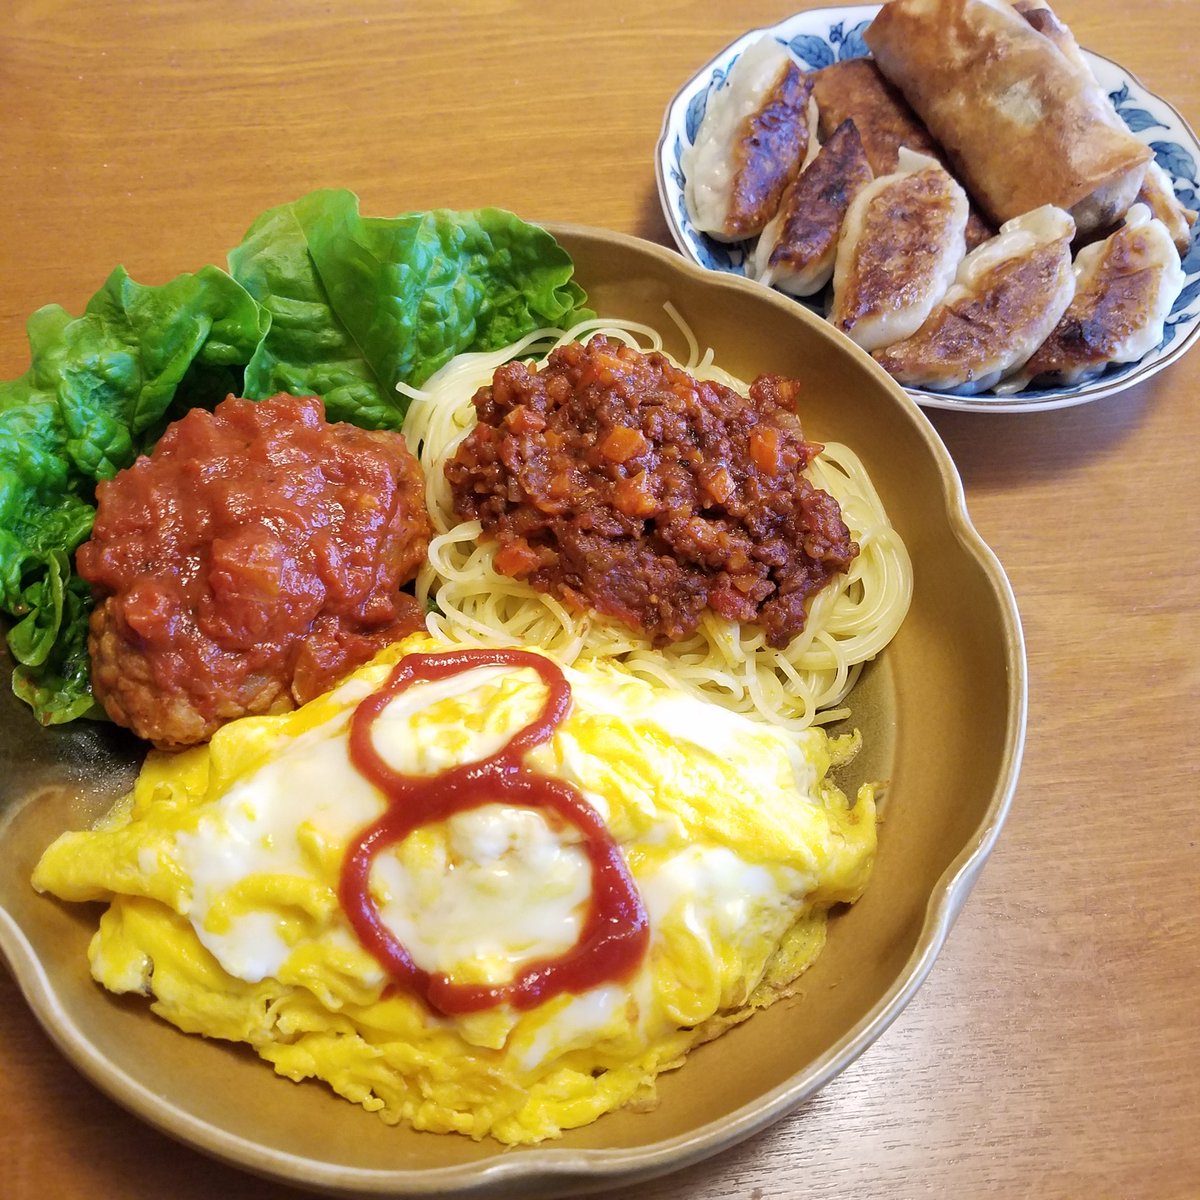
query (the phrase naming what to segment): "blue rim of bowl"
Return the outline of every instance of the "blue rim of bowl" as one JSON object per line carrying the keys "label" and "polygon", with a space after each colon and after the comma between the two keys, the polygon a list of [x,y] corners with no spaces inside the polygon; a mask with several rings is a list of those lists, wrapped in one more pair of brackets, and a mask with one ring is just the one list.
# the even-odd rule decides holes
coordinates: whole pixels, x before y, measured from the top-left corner
{"label": "blue rim of bowl", "polygon": [[[698,112],[713,88],[720,85],[736,57],[759,37],[773,36],[795,42],[803,37],[815,55],[823,44],[830,63],[862,55],[861,31],[880,8],[879,4],[812,9],[742,34],[696,71],[673,96],[665,111],[655,154],[655,168],[660,204],[675,244],[688,259],[709,270],[744,277],[745,243],[728,246],[714,241],[690,227],[683,204],[682,174],[677,161],[683,146],[679,129],[686,133],[690,109]],[[1185,284],[1168,317],[1162,344],[1134,363],[1114,365],[1097,378],[1070,388],[1031,389],[1000,397],[991,392],[970,395],[905,388],[924,407],[984,412],[1028,412],[1075,406],[1116,394],[1142,383],[1177,360],[1200,339],[1200,222],[1196,223],[1184,265]],[[1172,104],[1151,92],[1133,73],[1110,58],[1085,49],[1084,54],[1131,132],[1150,146],[1187,206],[1200,209],[1200,141],[1186,119]],[[1144,135],[1155,129],[1167,129],[1175,141],[1153,141]],[[815,303],[796,300],[800,304],[821,315]],[[828,31],[823,37],[810,31],[824,26]]]}

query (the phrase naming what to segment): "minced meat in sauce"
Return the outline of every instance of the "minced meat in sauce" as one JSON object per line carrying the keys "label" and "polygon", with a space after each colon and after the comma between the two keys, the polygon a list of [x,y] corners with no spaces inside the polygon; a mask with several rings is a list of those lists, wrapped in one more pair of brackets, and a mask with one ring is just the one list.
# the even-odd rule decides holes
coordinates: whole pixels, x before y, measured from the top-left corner
{"label": "minced meat in sauce", "polygon": [[112,718],[160,746],[173,747],[204,741],[227,719],[290,709],[327,689],[385,645],[420,627],[423,618],[415,597],[400,590],[425,559],[431,530],[419,465],[399,434],[326,423],[321,400],[282,395],[258,402],[229,397],[212,412],[195,409],[167,429],[152,453],[97,488],[98,511],[90,540],[77,550],[76,567],[98,596],[89,635],[93,690]]}
{"label": "minced meat in sauce", "polygon": [[783,648],[805,627],[805,601],[837,573],[845,571],[858,552],[834,498],[813,486],[801,473],[821,447],[805,440],[795,411],[799,384],[781,376],[759,376],[746,397],[719,383],[698,381],[657,352],[643,353],[602,336],[557,348],[541,371],[521,362],[506,364],[474,398],[479,422],[445,467],[459,518],[480,520],[486,534],[496,539],[495,569],[582,608],[591,608],[647,633],[657,644],[681,639],[696,629],[706,606],[728,620],[761,625],[771,647]]}

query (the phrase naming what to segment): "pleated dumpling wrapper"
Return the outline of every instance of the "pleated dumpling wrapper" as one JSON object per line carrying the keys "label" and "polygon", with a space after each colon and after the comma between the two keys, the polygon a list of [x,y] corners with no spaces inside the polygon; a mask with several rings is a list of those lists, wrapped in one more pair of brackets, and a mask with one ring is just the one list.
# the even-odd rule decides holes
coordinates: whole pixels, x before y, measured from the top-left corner
{"label": "pleated dumpling wrapper", "polygon": [[830,321],[865,350],[874,351],[913,335],[947,291],[966,252],[965,233],[969,206],[964,190],[935,159],[901,148],[896,172],[873,181],[861,190],[847,211],[837,250]]}
{"label": "pleated dumpling wrapper", "polygon": [[778,214],[770,221],[757,242],[752,261],[752,272],[761,282],[797,296],[809,296],[823,289],[833,274],[839,236],[848,208],[855,197],[874,177],[854,122],[846,120],[834,131],[813,160],[785,191]]}
{"label": "pleated dumpling wrapper", "polygon": [[730,70],[723,86],[709,96],[705,113],[693,145],[683,152],[682,165],[685,177],[685,202],[694,227],[719,241],[733,242],[757,236],[776,212],[785,188],[793,181],[816,143],[816,107],[811,101],[812,83],[783,45],[766,36],[743,51]]}
{"label": "pleated dumpling wrapper", "polygon": [[956,389],[970,393],[988,389],[1025,363],[1057,325],[1076,291],[1071,255],[1074,221],[1063,209],[1047,205],[1005,223],[997,236],[976,248],[961,261],[954,283],[915,335],[874,354],[877,360],[899,383],[938,390]]}
{"label": "pleated dumpling wrapper", "polygon": [[1078,251],[1074,266],[1076,285],[1074,298],[1058,324],[1020,372],[1000,386],[1001,392],[1017,392],[1035,381],[1040,386],[1072,387],[1100,375],[1110,363],[1136,362],[1160,344],[1165,322],[1186,280],[1168,228],[1140,203],[1131,207],[1123,226],[1102,242],[1094,243]]}

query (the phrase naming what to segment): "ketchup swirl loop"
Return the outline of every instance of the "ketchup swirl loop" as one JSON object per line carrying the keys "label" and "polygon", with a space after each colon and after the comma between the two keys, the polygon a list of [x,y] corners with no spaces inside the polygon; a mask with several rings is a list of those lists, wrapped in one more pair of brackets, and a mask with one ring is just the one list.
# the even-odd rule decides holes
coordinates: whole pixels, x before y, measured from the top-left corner
{"label": "ketchup swirl loop", "polygon": [[[338,897],[361,943],[396,981],[420,994],[432,1008],[448,1015],[478,1011],[507,1002],[519,1010],[530,1009],[563,992],[580,992],[601,983],[629,978],[641,960],[649,937],[646,912],[621,854],[601,818],[572,784],[539,774],[524,764],[523,755],[551,737],[572,703],[570,686],[560,667],[540,655],[517,649],[463,650],[440,654],[412,653],[399,660],[383,687],[361,702],[350,721],[349,752],[354,767],[387,796],[387,810],[349,845],[342,867]],[[498,984],[464,984],[417,967],[406,948],[385,925],[368,886],[374,856],[422,826],[493,801],[549,811],[580,831],[590,864],[592,891],[579,939],[563,955],[526,964],[510,981]],[[431,777],[397,773],[380,755],[371,737],[374,723],[392,700],[417,682],[431,682],[487,666],[533,669],[547,686],[547,697],[537,717],[510,737],[501,750],[484,759],[453,766]]]}

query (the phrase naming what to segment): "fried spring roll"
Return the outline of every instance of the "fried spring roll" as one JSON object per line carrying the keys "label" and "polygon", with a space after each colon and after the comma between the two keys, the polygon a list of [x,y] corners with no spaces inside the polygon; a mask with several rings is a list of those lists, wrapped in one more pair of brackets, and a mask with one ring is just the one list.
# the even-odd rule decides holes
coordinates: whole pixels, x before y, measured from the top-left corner
{"label": "fried spring roll", "polygon": [[[1197,219],[1197,213],[1186,208],[1175,195],[1170,179],[1158,164],[1152,161],[1148,164],[1147,172],[1135,201],[1145,204],[1154,216],[1165,225],[1181,257],[1187,254],[1191,239],[1191,230]],[[1099,87],[1091,68],[1069,28],[1059,20],[1051,8],[1040,0],[1014,0],[1014,7],[1032,27],[1052,41],[1068,61],[1091,83]],[[1111,125],[1123,132],[1126,128],[1119,115],[1110,105],[1108,109]]]}
{"label": "fried spring roll", "polygon": [[863,35],[883,74],[898,88],[947,154],[958,177],[992,220],[1002,223],[1047,203],[1069,210],[1082,236],[1108,227],[1124,214],[1142,186],[1152,151],[1127,131],[1113,127],[1108,99],[1049,38],[1035,30],[1006,0],[889,0]]}

